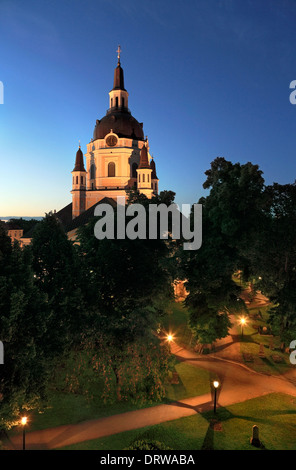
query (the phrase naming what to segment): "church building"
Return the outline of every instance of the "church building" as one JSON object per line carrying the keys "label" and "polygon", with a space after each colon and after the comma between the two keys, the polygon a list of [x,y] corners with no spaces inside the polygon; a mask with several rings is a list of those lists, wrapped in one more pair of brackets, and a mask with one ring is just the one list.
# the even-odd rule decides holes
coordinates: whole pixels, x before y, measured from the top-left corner
{"label": "church building", "polygon": [[[75,241],[78,227],[87,224],[94,215],[94,210],[97,204],[107,203],[115,207],[117,203],[117,197],[122,196],[127,200],[128,196],[127,190],[133,188],[150,198],[158,193],[158,179],[154,160],[150,153],[148,138],[144,137],[143,124],[138,122],[132,115],[128,107],[129,95],[124,85],[124,75],[120,60],[121,49],[119,45],[117,52],[119,58],[115,69],[113,87],[109,94],[109,108],[103,118],[97,119],[91,141],[87,145],[87,150],[84,156],[80,144],[76,154],[75,164],[72,174],[72,202],[58,211],[54,211],[54,215],[62,225],[69,239]],[[20,238],[21,246],[30,244],[34,228]]]}
{"label": "church building", "polygon": [[128,108],[129,95],[124,85],[124,75],[120,60],[120,45],[118,49],[118,62],[114,72],[114,80],[113,87],[109,94],[109,109],[104,117],[97,119],[92,139],[87,145],[87,152],[83,155],[80,145],[76,155],[75,165],[72,174],[72,218],[75,218],[104,198],[110,198],[114,200],[119,196],[127,197],[126,189],[137,188],[140,193],[144,194],[149,198],[158,193],[158,181],[155,163],[150,154],[148,138],[144,138],[143,123],[139,123]]}

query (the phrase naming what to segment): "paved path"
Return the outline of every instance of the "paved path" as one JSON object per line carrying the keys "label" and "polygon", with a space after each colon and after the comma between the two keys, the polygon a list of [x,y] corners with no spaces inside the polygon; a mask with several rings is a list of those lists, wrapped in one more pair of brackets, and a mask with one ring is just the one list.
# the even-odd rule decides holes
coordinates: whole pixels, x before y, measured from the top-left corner
{"label": "paved path", "polygon": [[[27,432],[26,437],[26,449],[53,449],[126,431],[162,423],[188,416],[211,409],[213,405],[212,395],[209,393],[204,395],[182,400],[178,402],[134,411],[72,425],[66,425],[34,432]],[[296,369],[293,369],[288,378],[269,376],[257,373],[242,365],[212,357],[199,356],[172,343],[172,351],[180,360],[210,371],[210,380],[219,379],[221,385],[218,396],[218,406],[226,406],[270,393],[280,392],[296,396]],[[10,442],[5,444],[11,449],[22,449],[22,434],[11,437]]]}

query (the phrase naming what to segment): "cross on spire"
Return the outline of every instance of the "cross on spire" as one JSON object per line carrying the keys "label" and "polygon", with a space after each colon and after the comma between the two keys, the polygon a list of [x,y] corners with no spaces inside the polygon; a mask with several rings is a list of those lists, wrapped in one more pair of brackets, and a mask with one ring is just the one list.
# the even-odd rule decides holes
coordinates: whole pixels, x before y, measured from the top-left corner
{"label": "cross on spire", "polygon": [[118,63],[120,63],[120,57],[121,51],[121,47],[122,46],[118,45],[118,48],[116,52],[117,52],[118,56],[117,55],[118,59]]}

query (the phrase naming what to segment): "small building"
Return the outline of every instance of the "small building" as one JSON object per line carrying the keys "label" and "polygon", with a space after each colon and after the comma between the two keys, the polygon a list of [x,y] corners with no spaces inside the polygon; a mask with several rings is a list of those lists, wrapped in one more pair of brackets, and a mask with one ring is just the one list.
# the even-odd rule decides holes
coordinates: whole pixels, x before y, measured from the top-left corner
{"label": "small building", "polygon": [[22,242],[20,241],[23,235],[23,229],[16,223],[15,223],[12,218],[11,220],[7,222],[1,221],[1,225],[3,226],[6,231],[8,236],[10,237],[12,242],[13,242],[16,240],[20,243]]}

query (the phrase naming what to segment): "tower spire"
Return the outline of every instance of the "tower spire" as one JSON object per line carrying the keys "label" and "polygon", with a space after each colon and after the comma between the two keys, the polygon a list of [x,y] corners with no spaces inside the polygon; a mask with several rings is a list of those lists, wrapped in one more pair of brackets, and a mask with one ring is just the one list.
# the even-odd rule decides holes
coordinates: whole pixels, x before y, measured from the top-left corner
{"label": "tower spire", "polygon": [[122,69],[120,60],[121,48],[119,44],[117,51],[118,56],[118,62],[114,72],[114,79],[113,90],[117,89],[126,91],[124,87],[124,78],[123,69]]}
{"label": "tower spire", "polygon": [[117,52],[118,61],[118,65],[120,65],[120,61],[121,47],[122,46],[118,45],[118,48],[116,52]]}

